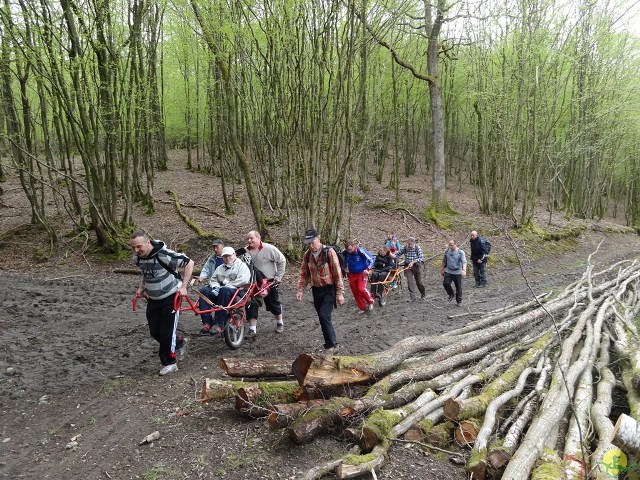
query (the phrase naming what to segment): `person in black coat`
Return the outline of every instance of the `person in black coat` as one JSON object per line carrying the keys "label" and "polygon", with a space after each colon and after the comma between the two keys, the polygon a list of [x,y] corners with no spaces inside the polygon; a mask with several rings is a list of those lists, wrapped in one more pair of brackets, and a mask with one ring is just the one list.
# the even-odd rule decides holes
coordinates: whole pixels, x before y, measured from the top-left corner
{"label": "person in black coat", "polygon": [[391,253],[389,248],[386,245],[381,247],[375,258],[370,279],[371,284],[370,287],[371,293],[373,297],[378,299],[383,289],[383,285],[374,283],[380,282],[384,282],[389,272],[397,267],[397,260]]}
{"label": "person in black coat", "polygon": [[477,231],[472,231],[470,235],[471,259],[476,287],[485,287],[487,283],[486,265],[488,260],[489,253],[486,240],[483,237],[479,236]]}

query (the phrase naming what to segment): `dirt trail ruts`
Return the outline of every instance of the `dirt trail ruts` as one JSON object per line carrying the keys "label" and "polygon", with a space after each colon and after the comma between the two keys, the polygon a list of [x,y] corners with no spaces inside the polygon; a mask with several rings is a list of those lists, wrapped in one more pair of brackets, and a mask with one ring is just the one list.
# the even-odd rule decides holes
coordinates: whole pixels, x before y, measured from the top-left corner
{"label": "dirt trail ruts", "polygon": [[[289,266],[282,293],[286,326],[285,334],[275,334],[273,319],[262,310],[257,341],[232,352],[222,340],[198,334],[199,320],[191,314],[183,314],[180,326],[189,341],[189,356],[170,377],[159,377],[155,342],[149,338],[142,303],[136,313],[131,311],[131,299],[138,277],[108,273],[108,268],[52,275],[3,271],[0,277],[0,339],[5,347],[0,354],[0,475],[4,478],[46,479],[209,478],[290,478],[349,449],[348,443],[326,434],[305,446],[293,446],[283,432],[271,432],[264,421],[250,421],[233,412],[230,403],[202,405],[193,400],[203,377],[222,377],[217,365],[220,356],[295,358],[300,353],[321,350],[322,337],[309,292],[301,302],[295,302],[296,266]],[[386,306],[360,316],[349,293],[346,305],[335,311],[334,322],[343,354],[354,355],[379,351],[408,336],[434,334],[464,325],[471,316],[448,317],[470,311],[477,314],[532,299],[518,266],[502,263],[489,268],[489,288],[474,289],[472,277],[465,279],[463,308],[446,302],[439,275],[433,265],[426,266],[427,300],[410,303],[406,291],[394,292]],[[567,254],[533,260],[524,267],[535,294],[561,288],[582,275],[588,255],[604,240],[594,259],[597,270],[620,259],[636,257],[640,243],[634,235],[589,233]],[[424,455],[416,449],[394,446],[388,464],[380,471],[379,479],[417,478],[436,479],[463,479],[463,470],[442,459]],[[158,429],[163,437],[152,445],[137,445],[143,437]],[[65,448],[74,436],[78,444],[76,448]]]}

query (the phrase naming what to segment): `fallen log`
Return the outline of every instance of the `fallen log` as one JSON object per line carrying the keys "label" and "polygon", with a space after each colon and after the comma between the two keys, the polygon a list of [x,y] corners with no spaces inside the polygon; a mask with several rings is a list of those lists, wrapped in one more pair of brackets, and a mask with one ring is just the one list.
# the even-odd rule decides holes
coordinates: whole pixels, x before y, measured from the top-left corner
{"label": "fallen log", "polygon": [[521,435],[537,411],[539,404],[539,399],[543,396],[544,392],[548,387],[548,383],[550,379],[551,362],[547,356],[545,365],[539,377],[534,389],[518,404],[510,416],[505,422],[507,426],[506,433],[500,430],[504,437],[502,442],[497,441],[488,449],[487,456],[487,465],[488,469],[495,478],[499,478],[505,467],[518,446]]}
{"label": "fallen log", "polygon": [[595,370],[599,373],[600,378],[597,384],[596,391],[596,399],[591,409],[591,418],[598,440],[597,446],[593,453],[591,462],[592,466],[591,475],[594,480],[607,480],[612,477],[604,467],[604,454],[613,447],[611,440],[613,436],[614,426],[609,417],[613,403],[612,394],[615,387],[615,377],[612,371],[608,368],[609,360],[610,334],[605,327],[600,347],[600,351],[599,358],[595,366]]}
{"label": "fallen log", "polygon": [[[510,460],[518,445],[520,436],[535,414],[539,404],[538,397],[532,397],[525,405],[520,415],[512,424],[505,436],[504,441],[500,444],[493,445],[488,451],[487,456],[488,467],[492,470],[498,472],[502,472]],[[498,473],[496,477],[500,476]]]}
{"label": "fallen log", "polygon": [[[343,462],[343,458],[329,461],[322,465],[313,468],[307,471],[302,480],[315,480],[319,479],[332,472]],[[349,451],[348,455],[359,455],[359,449],[356,445]]]}
{"label": "fallen log", "polygon": [[[563,456],[563,464],[567,479],[582,479],[588,476],[589,458],[587,454],[591,438],[591,407],[593,400],[593,378],[592,373],[601,342],[601,334],[594,335],[594,339],[598,344],[598,348],[592,348],[586,367],[580,376],[573,399],[573,413],[570,417],[568,431],[566,435]],[[597,313],[595,324],[603,323],[610,311],[611,299],[607,298],[599,308]]]}
{"label": "fallen log", "polygon": [[284,404],[272,405],[271,410],[267,418],[267,422],[272,429],[280,429],[285,428],[292,424],[295,419],[303,412],[308,410],[313,407],[325,403],[325,399],[316,399],[314,400],[302,401]]}
{"label": "fallen log", "polygon": [[633,418],[625,414],[620,414],[616,423],[612,434],[611,443],[626,452],[636,454],[640,453],[640,423]]}
{"label": "fallen log", "polygon": [[[537,460],[541,455],[549,434],[549,426],[558,424],[564,413],[573,395],[577,378],[587,365],[595,337],[599,338],[596,344],[598,346],[601,325],[592,325],[588,320],[595,311],[595,302],[591,302],[579,317],[576,327],[572,333],[564,342],[558,362],[549,391],[540,409],[540,414],[533,420],[523,441],[506,467],[504,473],[504,478],[527,480]],[[583,327],[586,326],[586,334],[584,340],[584,344],[576,361],[572,363],[564,375],[562,369],[566,368],[573,353],[574,347],[582,336]]]}
{"label": "fallen log", "polygon": [[444,413],[448,418],[460,420],[476,416],[484,412],[491,401],[496,397],[514,386],[522,372],[533,362],[537,362],[544,351],[551,344],[553,337],[551,333],[545,335],[531,348],[526,352],[516,361],[501,375],[484,387],[480,394],[470,398],[458,401],[455,399],[448,399],[444,405]]}
{"label": "fallen log", "polygon": [[263,382],[247,384],[237,390],[235,401],[235,409],[252,417],[256,418],[268,416],[271,411],[273,404],[288,403],[295,402],[304,393],[304,389],[299,386],[296,381],[283,381],[281,382]]}
{"label": "fallen log", "polygon": [[200,396],[197,400],[201,402],[219,401],[231,398],[235,396],[238,389],[246,385],[246,382],[242,381],[227,381],[205,378],[200,391]]}
{"label": "fallen log", "polygon": [[[457,337],[438,336],[434,337],[410,337],[397,343],[389,349],[379,353],[354,357],[327,357],[302,354],[297,357],[293,365],[293,374],[302,386],[321,387],[345,383],[356,384],[371,382],[388,374],[405,360],[415,353],[438,349],[429,357],[431,363],[437,364],[451,359],[452,356],[473,352],[493,342],[498,338],[504,341],[513,337],[522,335],[521,329],[533,330],[541,321],[550,307],[546,310],[540,309],[482,330]],[[412,376],[419,368],[405,370],[406,374],[399,381],[404,384],[407,376]],[[445,370],[437,369],[435,375],[431,374],[427,377],[421,376],[418,380],[427,379],[444,372],[452,366],[447,366]],[[558,308],[570,302],[567,300],[554,303],[554,308]],[[466,364],[471,360],[465,360]]]}
{"label": "fallen log", "polygon": [[372,452],[366,455],[350,455],[344,458],[342,462],[336,469],[337,479],[343,479],[356,478],[365,474],[373,472],[384,463],[386,453],[389,447],[390,443],[388,442],[384,444],[376,446]]}
{"label": "fallen log", "polygon": [[363,424],[359,440],[359,445],[364,453],[372,451],[375,446],[385,442],[390,434],[393,427],[402,420],[435,398],[436,394],[431,390],[427,390],[414,401],[404,406],[390,410],[378,409],[371,413],[367,418]]}
{"label": "fallen log", "polygon": [[252,359],[226,358],[224,357],[220,359],[219,365],[226,375],[231,377],[254,378],[275,378],[293,376],[292,369],[293,360]]}
{"label": "fallen log", "polygon": [[339,409],[345,409],[345,416],[354,409],[358,400],[349,400],[350,403],[345,405],[345,399],[341,397],[327,400],[321,403],[316,405],[304,413],[298,416],[287,428],[287,433],[290,439],[297,444],[303,444],[308,442],[314,438],[319,432],[327,430],[336,425],[341,415]]}
{"label": "fallen log", "polygon": [[526,384],[528,376],[532,373],[541,373],[544,364],[546,360],[544,356],[540,356],[536,367],[526,367],[520,374],[517,380],[515,387],[502,393],[495,398],[488,404],[482,425],[473,442],[473,448],[467,466],[467,471],[471,473],[473,479],[484,480],[487,466],[487,448],[489,437],[494,429],[497,417],[498,411],[504,404],[521,393]]}

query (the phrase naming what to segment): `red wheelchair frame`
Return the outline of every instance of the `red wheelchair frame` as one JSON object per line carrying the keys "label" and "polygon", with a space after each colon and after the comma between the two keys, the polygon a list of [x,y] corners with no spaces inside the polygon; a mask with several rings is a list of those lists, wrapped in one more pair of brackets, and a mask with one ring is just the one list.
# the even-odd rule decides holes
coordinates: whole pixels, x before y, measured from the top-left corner
{"label": "red wheelchair frame", "polygon": [[[273,282],[269,282],[260,287],[255,283],[250,284],[237,287],[227,306],[213,305],[208,309],[201,310],[197,300],[195,301],[187,295],[176,295],[174,301],[174,312],[177,314],[187,311],[193,311],[196,316],[209,313],[213,314],[224,310],[228,312],[228,316],[223,327],[222,335],[228,347],[234,350],[239,348],[242,344],[244,340],[245,325],[246,319],[246,306],[255,297],[262,294],[270,288]],[[133,299],[132,309],[135,313],[137,302],[140,296],[136,293]],[[189,284],[192,286],[194,278]],[[187,304],[183,306],[185,299]]]}

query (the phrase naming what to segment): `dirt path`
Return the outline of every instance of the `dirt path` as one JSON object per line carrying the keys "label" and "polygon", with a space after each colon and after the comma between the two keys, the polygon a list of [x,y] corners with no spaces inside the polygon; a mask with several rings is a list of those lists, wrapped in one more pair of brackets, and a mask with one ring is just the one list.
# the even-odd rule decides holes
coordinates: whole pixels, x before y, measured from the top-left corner
{"label": "dirt path", "polygon": [[[189,341],[189,355],[174,375],[159,378],[155,344],[148,335],[143,306],[135,314],[131,310],[131,296],[138,277],[105,273],[106,268],[78,272],[23,274],[4,270],[0,276],[0,295],[3,309],[0,319],[0,338],[5,347],[0,355],[0,474],[1,478],[130,479],[217,479],[288,479],[349,449],[349,444],[328,434],[305,446],[293,446],[283,432],[271,432],[264,421],[250,421],[236,414],[228,404],[201,405],[193,400],[204,377],[222,377],[217,365],[220,356],[295,358],[299,353],[318,351],[323,342],[310,294],[300,303],[294,302],[296,267],[290,265],[284,287],[286,331],[282,335],[274,333],[272,319],[263,314],[256,341],[232,353],[221,340],[198,334],[198,318],[184,314],[180,326]],[[482,313],[532,298],[518,268],[505,262],[490,269],[490,286],[485,289],[471,288],[472,278],[465,281],[464,307],[447,304],[437,271],[430,265],[427,270],[427,300],[410,304],[406,291],[395,293],[385,308],[376,308],[372,314],[359,315],[349,294],[346,306],[335,312],[335,327],[344,354],[363,354],[381,350],[408,336],[437,333],[466,324],[471,316],[448,317],[466,312]],[[588,233],[571,251],[559,256],[537,259],[524,268],[536,294],[563,287],[582,274],[587,256],[604,239],[595,260],[599,266],[636,256],[640,243],[635,235]],[[442,458],[426,456],[417,449],[394,445],[388,464],[377,478],[463,479],[463,470]],[[158,429],[163,437],[152,445],[137,445],[143,437]],[[66,446],[74,437],[78,446],[67,450]]]}

